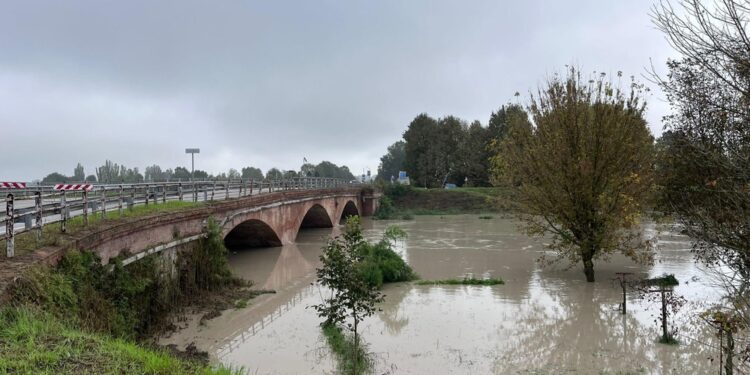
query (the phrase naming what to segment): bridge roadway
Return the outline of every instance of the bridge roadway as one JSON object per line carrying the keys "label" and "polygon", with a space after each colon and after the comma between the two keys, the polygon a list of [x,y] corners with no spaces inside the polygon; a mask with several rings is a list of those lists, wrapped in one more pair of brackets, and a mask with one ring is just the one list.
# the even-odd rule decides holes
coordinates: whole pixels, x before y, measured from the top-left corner
{"label": "bridge roadway", "polygon": [[225,242],[228,246],[277,246],[295,241],[299,229],[307,227],[331,227],[350,215],[370,216],[377,209],[379,194],[368,186],[344,186],[331,188],[287,190],[242,196],[200,205],[180,210],[121,220],[112,220],[104,224],[84,230],[71,241],[69,248],[50,247],[12,258],[0,257],[0,290],[4,289],[6,283],[29,265],[42,262],[53,264],[71,247],[96,252],[105,263],[110,259],[123,253],[129,254],[128,263],[148,255],[171,249],[181,249],[185,243],[199,239],[205,232],[205,226],[208,218],[213,217],[220,223]]}

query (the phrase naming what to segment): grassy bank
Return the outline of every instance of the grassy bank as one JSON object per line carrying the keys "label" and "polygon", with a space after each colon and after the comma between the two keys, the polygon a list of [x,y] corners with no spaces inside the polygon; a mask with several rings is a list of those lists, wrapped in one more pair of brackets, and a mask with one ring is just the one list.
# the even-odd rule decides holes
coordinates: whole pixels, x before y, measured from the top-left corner
{"label": "grassy bank", "polygon": [[373,364],[373,360],[361,343],[355,353],[353,337],[347,336],[341,328],[337,326],[329,324],[321,327],[322,333],[329,347],[336,358],[337,364],[337,373],[344,374],[366,374],[372,372]]}
{"label": "grassy bank", "polygon": [[105,334],[87,332],[72,326],[51,315],[35,309],[6,307],[0,310],[0,374],[227,374],[238,373],[225,368],[213,368],[199,362],[179,359],[161,349],[147,348],[126,340],[114,338]]}
{"label": "grassy bank", "polygon": [[380,208],[376,214],[377,219],[407,219],[414,215],[478,214],[496,212],[508,212],[512,207],[508,189],[499,187],[478,187],[447,189],[431,189],[417,188],[401,185],[386,185],[382,187],[384,195],[380,203]]}
{"label": "grassy bank", "polygon": [[456,279],[434,280],[421,280],[416,282],[417,285],[468,285],[487,286],[500,285],[504,284],[504,280],[497,278],[482,279],[468,278],[462,279]]}
{"label": "grassy bank", "polygon": [[5,303],[0,310],[0,373],[144,373],[163,374],[196,373],[227,373],[227,370],[214,370],[207,366],[206,356],[197,356],[186,359],[176,357],[161,349],[153,349],[151,337],[169,328],[171,314],[189,306],[201,306],[212,309],[209,313],[218,316],[220,307],[226,309],[244,302],[262,292],[249,289],[249,284],[232,276],[227,265],[227,251],[223,244],[219,225],[209,218],[207,238],[192,244],[193,248],[177,253],[176,259],[154,255],[125,266],[121,262],[126,253],[104,265],[93,252],[72,251],[66,254],[56,267],[38,266],[29,269],[10,285],[4,297]]}

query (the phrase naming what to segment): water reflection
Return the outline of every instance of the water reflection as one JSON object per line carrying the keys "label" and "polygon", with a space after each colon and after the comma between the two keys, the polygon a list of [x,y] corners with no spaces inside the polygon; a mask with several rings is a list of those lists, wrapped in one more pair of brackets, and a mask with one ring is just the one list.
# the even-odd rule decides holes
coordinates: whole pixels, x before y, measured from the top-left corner
{"label": "water reflection", "polygon": [[[629,294],[629,313],[623,316],[617,309],[621,296],[619,286],[612,282],[618,272],[633,272],[636,278],[674,273],[683,283],[675,290],[693,302],[687,308],[701,309],[716,301],[717,292],[706,283],[703,270],[693,262],[688,238],[672,233],[661,233],[658,245],[660,250],[654,267],[642,267],[623,257],[613,256],[610,263],[595,263],[597,283],[586,283],[579,266],[567,270],[565,265],[541,269],[535,261],[545,250],[541,242],[519,234],[513,221],[505,219],[481,220],[474,216],[424,217],[398,223],[410,236],[398,244],[398,250],[424,279],[441,279],[474,275],[503,278],[507,284],[493,287],[450,286],[387,285],[384,290],[387,297],[376,317],[365,321],[363,336],[379,359],[379,372],[412,373],[553,373],[599,374],[604,372],[687,373],[707,373],[717,368],[706,359],[715,353],[711,332],[690,314],[684,313],[674,318],[683,344],[676,347],[657,344],[658,327],[654,320],[655,308]],[[226,313],[190,338],[223,362],[259,373],[323,373],[335,370],[330,357],[319,355],[326,352],[317,328],[319,321],[314,311],[305,307],[321,302],[321,291],[311,284],[325,237],[333,232],[317,230],[301,234],[296,245],[270,249],[259,249],[233,254],[229,263],[236,274],[256,281],[258,286],[277,290],[278,294],[261,297],[246,309]],[[388,222],[365,222],[366,235],[373,239],[380,237]],[[647,226],[646,230],[656,234],[657,228]]]}

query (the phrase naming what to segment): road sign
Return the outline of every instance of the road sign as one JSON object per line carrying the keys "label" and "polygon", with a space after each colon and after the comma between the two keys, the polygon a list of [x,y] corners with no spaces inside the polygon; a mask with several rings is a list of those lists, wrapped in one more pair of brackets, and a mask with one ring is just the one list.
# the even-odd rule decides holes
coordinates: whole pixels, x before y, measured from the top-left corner
{"label": "road sign", "polygon": [[0,189],[23,189],[27,187],[27,184],[24,182],[0,182]]}
{"label": "road sign", "polygon": [[196,153],[200,153],[200,149],[198,148],[186,148],[185,151],[185,153],[189,153],[191,154]]}
{"label": "road sign", "polygon": [[91,184],[56,184],[54,188],[55,190],[70,191],[89,191],[93,189],[93,185]]}

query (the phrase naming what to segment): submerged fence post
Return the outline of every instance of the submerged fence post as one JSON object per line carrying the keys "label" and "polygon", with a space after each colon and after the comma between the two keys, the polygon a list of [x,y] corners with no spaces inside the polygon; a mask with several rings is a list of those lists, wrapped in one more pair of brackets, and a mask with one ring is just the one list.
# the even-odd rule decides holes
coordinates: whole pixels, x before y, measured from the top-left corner
{"label": "submerged fence post", "polygon": [[38,191],[34,193],[35,197],[35,203],[36,235],[37,241],[42,241],[42,221],[43,215],[42,198],[41,193],[42,192]]}
{"label": "submerged fence post", "polygon": [[6,256],[10,258],[14,257],[14,196],[12,193],[8,193],[6,197]]}
{"label": "submerged fence post", "polygon": [[64,233],[66,232],[66,221],[67,217],[66,213],[67,209],[65,191],[64,189],[61,193],[60,214],[61,212],[61,232]]}

